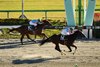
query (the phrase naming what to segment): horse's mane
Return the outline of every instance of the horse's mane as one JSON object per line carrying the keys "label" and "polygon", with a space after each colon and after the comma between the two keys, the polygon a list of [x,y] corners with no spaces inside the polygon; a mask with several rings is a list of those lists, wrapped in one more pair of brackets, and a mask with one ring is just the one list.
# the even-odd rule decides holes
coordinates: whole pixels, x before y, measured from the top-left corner
{"label": "horse's mane", "polygon": [[42,20],[42,22],[49,22],[46,20]]}

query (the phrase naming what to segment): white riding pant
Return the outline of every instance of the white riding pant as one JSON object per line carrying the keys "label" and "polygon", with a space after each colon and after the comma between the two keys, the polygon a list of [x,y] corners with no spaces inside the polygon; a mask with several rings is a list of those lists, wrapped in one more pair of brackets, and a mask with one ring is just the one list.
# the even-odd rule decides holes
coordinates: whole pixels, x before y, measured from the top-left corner
{"label": "white riding pant", "polygon": [[29,23],[31,25],[37,26],[37,22],[34,22],[34,24],[31,20]]}
{"label": "white riding pant", "polygon": [[61,31],[61,34],[64,35],[70,35],[70,32],[67,32],[65,29]]}

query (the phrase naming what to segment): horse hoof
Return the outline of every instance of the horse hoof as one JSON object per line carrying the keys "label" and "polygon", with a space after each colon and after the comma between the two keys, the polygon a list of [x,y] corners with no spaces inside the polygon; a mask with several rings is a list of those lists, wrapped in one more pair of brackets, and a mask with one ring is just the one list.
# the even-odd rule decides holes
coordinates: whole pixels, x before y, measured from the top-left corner
{"label": "horse hoof", "polygon": [[65,52],[66,52],[66,50],[62,50]]}
{"label": "horse hoof", "polygon": [[75,54],[74,52],[73,55]]}
{"label": "horse hoof", "polygon": [[60,55],[67,55],[64,53],[62,54]]}
{"label": "horse hoof", "polygon": [[65,53],[61,52],[61,55],[67,55]]}
{"label": "horse hoof", "polygon": [[67,52],[71,52],[73,51],[69,51]]}

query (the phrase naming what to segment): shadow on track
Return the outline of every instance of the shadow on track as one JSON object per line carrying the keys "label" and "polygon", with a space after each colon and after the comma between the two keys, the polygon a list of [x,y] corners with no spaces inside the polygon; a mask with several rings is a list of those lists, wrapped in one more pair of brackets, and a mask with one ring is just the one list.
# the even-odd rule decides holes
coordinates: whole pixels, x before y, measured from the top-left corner
{"label": "shadow on track", "polygon": [[[21,42],[9,42],[7,43],[0,43],[0,49],[8,49],[15,48],[19,48],[23,46],[19,43]],[[31,41],[25,41],[23,45],[35,44],[37,44]]]}
{"label": "shadow on track", "polygon": [[32,59],[22,60],[17,59],[19,60],[13,60],[12,63],[15,64],[25,64],[26,62],[26,64],[39,63],[44,62],[49,60],[53,60],[62,59],[58,57],[56,58],[42,58],[34,59],[36,58]]}
{"label": "shadow on track", "polygon": [[8,49],[15,48],[19,48],[21,46],[17,45],[2,45],[4,46],[0,46],[0,49]]}

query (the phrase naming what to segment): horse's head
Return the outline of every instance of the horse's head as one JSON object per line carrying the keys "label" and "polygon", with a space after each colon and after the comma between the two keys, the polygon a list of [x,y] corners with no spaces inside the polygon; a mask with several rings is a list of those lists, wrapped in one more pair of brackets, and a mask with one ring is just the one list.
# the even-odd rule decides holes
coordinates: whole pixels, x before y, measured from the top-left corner
{"label": "horse's head", "polygon": [[76,29],[75,34],[77,34],[77,36],[82,37],[88,38],[87,37],[82,31],[78,30],[77,31]]}
{"label": "horse's head", "polygon": [[52,26],[48,20],[43,20],[41,21],[44,26]]}

